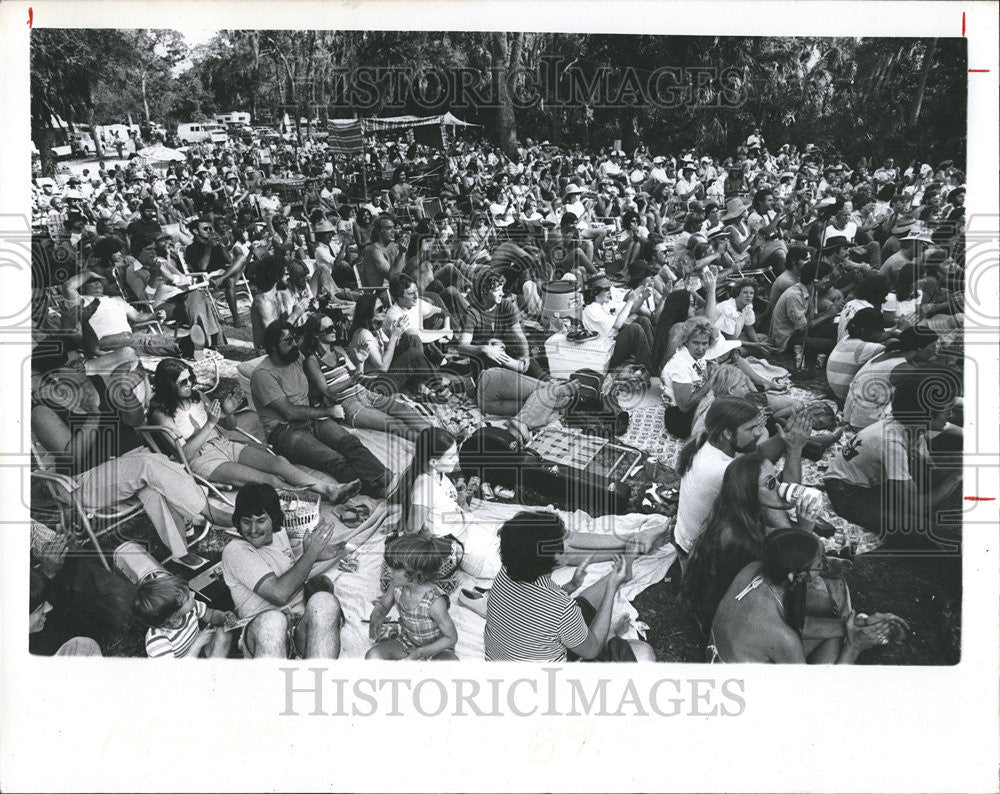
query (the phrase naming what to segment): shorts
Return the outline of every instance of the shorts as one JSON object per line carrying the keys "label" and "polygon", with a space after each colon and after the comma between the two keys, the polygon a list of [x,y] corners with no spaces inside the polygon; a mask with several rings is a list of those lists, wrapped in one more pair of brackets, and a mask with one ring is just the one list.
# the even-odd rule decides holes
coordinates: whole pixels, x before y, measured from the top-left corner
{"label": "shorts", "polygon": [[[288,619],[286,637],[288,648],[288,659],[296,659],[300,658],[299,652],[295,643],[295,631],[304,613],[300,614],[292,614],[284,613]],[[257,616],[241,628],[237,645],[244,658],[249,659],[254,657],[249,651],[245,643],[245,637],[247,628],[253,623]]]}
{"label": "shorts", "polygon": [[246,445],[241,443],[235,442],[223,436],[217,436],[204,444],[197,456],[189,461],[193,473],[209,480],[213,472],[223,463],[238,463],[240,455]]}
{"label": "shorts", "polygon": [[[577,656],[570,650],[567,654],[567,661],[600,662],[636,662],[637,660],[631,646],[628,641],[616,636],[610,638],[597,656],[592,659],[583,659]],[[585,621],[589,627],[595,619],[597,611],[591,603],[582,597],[578,597],[573,600],[580,608]]]}

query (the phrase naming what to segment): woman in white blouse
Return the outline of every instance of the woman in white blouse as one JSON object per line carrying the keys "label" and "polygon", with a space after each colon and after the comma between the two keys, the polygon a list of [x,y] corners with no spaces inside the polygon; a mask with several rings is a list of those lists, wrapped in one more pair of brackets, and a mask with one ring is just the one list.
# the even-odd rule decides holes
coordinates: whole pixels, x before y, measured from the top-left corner
{"label": "woman in white blouse", "polygon": [[677,350],[666,364],[661,374],[661,387],[665,405],[664,424],[667,431],[678,438],[685,439],[690,435],[695,411],[699,403],[710,392],[708,364],[705,357],[707,351],[719,336],[719,332],[707,317],[694,317],[687,320],[682,327]]}
{"label": "woman in white blouse", "polygon": [[615,345],[609,364],[611,369],[631,359],[634,363],[649,368],[653,341],[653,330],[649,319],[638,312],[650,296],[652,290],[645,284],[629,294],[624,305],[616,316],[609,308],[612,284],[605,276],[597,275],[588,279],[584,291],[585,308],[582,313],[582,321],[585,328],[598,334],[601,339],[615,339]]}

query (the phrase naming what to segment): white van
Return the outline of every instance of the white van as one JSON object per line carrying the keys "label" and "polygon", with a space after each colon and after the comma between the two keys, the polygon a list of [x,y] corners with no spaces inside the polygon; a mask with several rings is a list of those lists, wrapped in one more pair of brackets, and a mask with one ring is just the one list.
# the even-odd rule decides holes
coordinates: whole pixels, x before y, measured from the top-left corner
{"label": "white van", "polygon": [[178,140],[185,144],[205,142],[224,143],[229,139],[225,131],[220,125],[210,122],[197,122],[197,123],[178,124],[177,134]]}

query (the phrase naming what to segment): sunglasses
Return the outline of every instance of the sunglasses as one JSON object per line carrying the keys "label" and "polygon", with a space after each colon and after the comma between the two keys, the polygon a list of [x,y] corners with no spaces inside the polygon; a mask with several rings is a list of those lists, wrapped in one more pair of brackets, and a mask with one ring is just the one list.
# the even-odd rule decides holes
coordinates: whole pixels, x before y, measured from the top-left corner
{"label": "sunglasses", "polygon": [[186,375],[176,381],[178,386],[192,386],[192,380],[189,375]]}
{"label": "sunglasses", "polygon": [[335,332],[335,325],[329,325],[327,326],[320,326],[320,333],[325,335]]}

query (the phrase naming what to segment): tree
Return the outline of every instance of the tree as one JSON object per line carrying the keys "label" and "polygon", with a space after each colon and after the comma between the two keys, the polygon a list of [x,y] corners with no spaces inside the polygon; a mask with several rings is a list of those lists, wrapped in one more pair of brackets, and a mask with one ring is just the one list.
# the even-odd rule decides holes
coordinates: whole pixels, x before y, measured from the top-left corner
{"label": "tree", "polygon": [[93,94],[95,86],[136,57],[124,31],[109,29],[32,29],[31,34],[30,57],[31,125],[32,137],[39,149],[43,171],[49,173],[52,169],[52,117],[61,117],[71,124],[86,120],[93,124]]}

